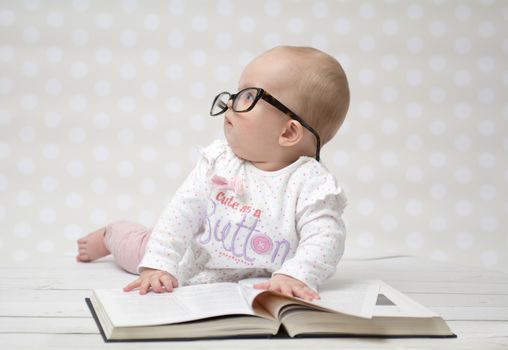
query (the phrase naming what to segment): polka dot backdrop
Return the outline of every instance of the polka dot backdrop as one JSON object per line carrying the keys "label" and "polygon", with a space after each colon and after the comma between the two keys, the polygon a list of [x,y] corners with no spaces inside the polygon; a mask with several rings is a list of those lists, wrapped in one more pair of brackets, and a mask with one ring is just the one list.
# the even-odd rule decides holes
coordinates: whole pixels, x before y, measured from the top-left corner
{"label": "polka dot backdrop", "polygon": [[199,148],[222,136],[222,119],[207,116],[212,97],[221,90],[236,90],[238,76],[247,62],[264,50],[278,44],[310,45],[327,51],[341,61],[349,77],[352,94],[351,108],[346,122],[336,138],[323,149],[323,161],[341,182],[348,194],[349,204],[345,217],[348,226],[347,255],[409,254],[508,271],[508,185],[508,4],[504,1],[198,1],[0,1],[0,253],[2,262],[37,261],[55,255],[73,255],[77,237],[112,220],[126,218],[151,226],[193,165]]}

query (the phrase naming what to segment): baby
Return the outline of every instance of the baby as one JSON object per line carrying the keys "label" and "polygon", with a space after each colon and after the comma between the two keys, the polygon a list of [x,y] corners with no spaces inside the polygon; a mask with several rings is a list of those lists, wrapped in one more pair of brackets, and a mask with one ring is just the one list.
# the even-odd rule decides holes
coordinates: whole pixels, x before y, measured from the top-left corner
{"label": "baby", "polygon": [[334,136],[343,122],[349,106],[349,90],[346,76],[339,63],[331,56],[313,48],[284,46],[271,49],[254,59],[242,72],[237,94],[222,92],[214,99],[210,113],[213,117],[224,113],[224,132],[226,141],[216,141],[202,150],[198,163],[173,198],[152,230],[126,221],[114,222],[78,240],[78,261],[87,262],[111,254],[119,266],[140,276],[123,290],[139,289],[139,293],[171,291],[180,284],[190,284],[232,281],[255,277],[271,277],[268,281],[253,286],[309,300],[318,299],[317,287],[333,274],[344,250],[345,227],[341,218],[346,202],[343,192],[327,169],[319,161],[320,148]]}

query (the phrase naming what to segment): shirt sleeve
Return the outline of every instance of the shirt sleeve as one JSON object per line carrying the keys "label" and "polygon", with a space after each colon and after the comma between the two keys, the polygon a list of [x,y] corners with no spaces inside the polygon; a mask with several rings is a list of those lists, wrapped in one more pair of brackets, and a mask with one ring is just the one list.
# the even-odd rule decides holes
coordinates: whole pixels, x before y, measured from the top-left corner
{"label": "shirt sleeve", "polygon": [[338,263],[344,252],[346,229],[342,218],[342,214],[346,205],[346,198],[342,189],[337,186],[332,176],[328,175],[325,179],[321,177],[316,177],[307,184],[301,194],[297,208],[296,223],[299,236],[299,244],[293,257],[285,262],[274,274],[285,274],[306,283],[308,287],[316,291],[321,284],[335,273]]}
{"label": "shirt sleeve", "polygon": [[166,271],[178,279],[178,266],[193,237],[200,231],[206,217],[207,202],[210,189],[209,174],[221,149],[221,145],[216,143],[202,150],[202,155],[197,164],[177,191],[155,225],[147,243],[144,256],[138,267],[138,273],[145,268],[151,268]]}

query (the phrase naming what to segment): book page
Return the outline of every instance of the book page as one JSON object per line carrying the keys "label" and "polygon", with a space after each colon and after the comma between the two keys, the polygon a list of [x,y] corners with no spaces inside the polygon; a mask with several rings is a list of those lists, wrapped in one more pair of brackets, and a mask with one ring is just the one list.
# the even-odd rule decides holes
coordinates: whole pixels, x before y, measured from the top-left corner
{"label": "book page", "polygon": [[254,312],[242,295],[239,284],[234,283],[216,283],[176,288],[172,293],[156,293],[152,292],[145,295],[139,295],[137,291],[125,293],[121,290],[93,290],[109,317],[115,327],[124,326],[134,326],[176,323],[196,320],[211,317],[236,314],[254,315]]}
{"label": "book page", "polygon": [[[320,287],[319,294],[321,299],[310,302],[294,297],[289,297],[273,292],[265,292],[261,297],[262,291],[254,288],[251,286],[264,280],[263,279],[249,279],[238,282],[242,287],[242,292],[247,302],[252,305],[254,299],[262,299],[266,306],[272,314],[277,314],[285,305],[296,304],[311,306],[328,311],[337,312],[364,318],[372,318],[380,287],[380,281],[372,280],[332,280],[327,282]],[[281,297],[268,304],[265,302],[270,298],[264,295],[267,293]]]}
{"label": "book page", "polygon": [[437,317],[438,315],[431,311],[431,310],[420,304],[384,282],[381,282],[380,287],[380,291],[387,299],[393,303],[392,305],[376,305],[374,312],[374,316],[399,317]]}

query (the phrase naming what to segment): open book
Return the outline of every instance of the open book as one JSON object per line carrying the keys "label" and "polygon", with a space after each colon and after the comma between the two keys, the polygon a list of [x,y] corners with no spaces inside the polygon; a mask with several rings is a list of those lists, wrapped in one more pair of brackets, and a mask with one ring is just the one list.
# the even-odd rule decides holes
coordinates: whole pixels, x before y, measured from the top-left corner
{"label": "open book", "polygon": [[320,288],[320,300],[310,302],[272,292],[252,288],[252,283],[260,281],[251,279],[233,283],[220,283],[178,287],[171,293],[150,293],[142,296],[135,292],[126,293],[115,289],[96,289],[87,302],[105,341],[152,340],[273,336],[306,337],[338,336],[433,337],[455,337],[442,318],[380,280],[332,280]]}

